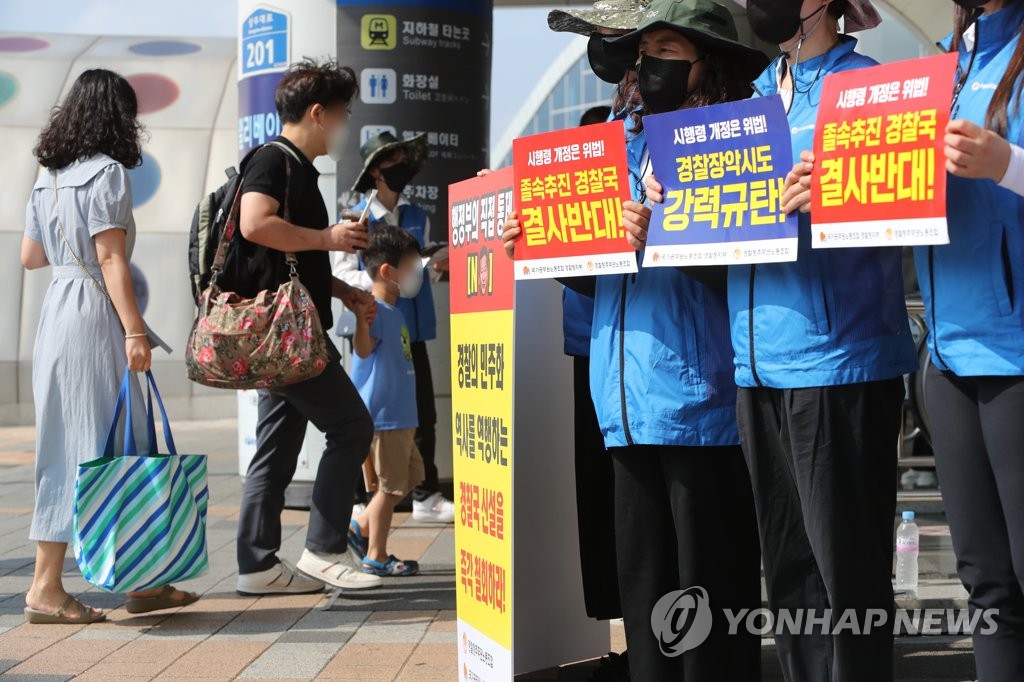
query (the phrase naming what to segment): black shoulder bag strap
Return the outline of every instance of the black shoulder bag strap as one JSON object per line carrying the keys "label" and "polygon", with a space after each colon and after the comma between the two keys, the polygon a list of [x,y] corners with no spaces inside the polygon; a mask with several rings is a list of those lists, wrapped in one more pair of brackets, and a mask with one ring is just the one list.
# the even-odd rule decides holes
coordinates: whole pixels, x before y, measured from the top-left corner
{"label": "black shoulder bag strap", "polygon": [[[220,238],[211,270],[210,287],[215,286],[217,278],[224,266],[228,250],[238,226],[240,211],[240,204],[244,182],[244,175],[240,179],[225,226],[223,233]],[[291,172],[291,163],[286,161],[286,183],[282,217],[285,221],[290,222],[289,195]],[[297,162],[301,163],[299,156],[289,147],[285,144],[277,141],[273,141],[261,147],[257,154],[272,145],[284,151]],[[290,276],[297,277],[297,261],[296,254],[292,252],[286,252],[285,257],[290,269]]]}

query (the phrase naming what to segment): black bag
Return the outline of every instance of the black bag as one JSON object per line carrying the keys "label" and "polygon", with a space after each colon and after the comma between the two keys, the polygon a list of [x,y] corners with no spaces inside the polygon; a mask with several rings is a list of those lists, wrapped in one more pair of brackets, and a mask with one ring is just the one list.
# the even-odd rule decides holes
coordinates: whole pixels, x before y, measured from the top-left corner
{"label": "black bag", "polygon": [[[251,150],[241,161],[237,170],[233,167],[226,169],[227,182],[203,198],[198,204],[191,223],[188,248],[189,273],[193,299],[197,304],[202,293],[210,285],[211,273],[217,246],[224,232],[224,227],[232,208],[232,203],[243,180],[245,168],[252,157],[266,145]],[[243,255],[236,249],[229,249],[227,261],[218,281],[223,290],[233,290],[239,283],[234,275],[240,264],[233,262]],[[282,148],[294,159],[294,152],[278,143],[268,143]],[[233,241],[239,239],[240,230],[234,237]]]}

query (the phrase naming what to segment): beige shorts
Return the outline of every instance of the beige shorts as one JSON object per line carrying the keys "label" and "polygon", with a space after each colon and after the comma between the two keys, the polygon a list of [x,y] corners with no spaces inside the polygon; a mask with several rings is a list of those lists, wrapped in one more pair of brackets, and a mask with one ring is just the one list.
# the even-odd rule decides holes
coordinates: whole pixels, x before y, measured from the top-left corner
{"label": "beige shorts", "polygon": [[363,466],[365,484],[368,491],[379,491],[389,494],[404,496],[423,481],[425,475],[422,457],[414,441],[415,428],[387,431],[375,431],[370,453]]}

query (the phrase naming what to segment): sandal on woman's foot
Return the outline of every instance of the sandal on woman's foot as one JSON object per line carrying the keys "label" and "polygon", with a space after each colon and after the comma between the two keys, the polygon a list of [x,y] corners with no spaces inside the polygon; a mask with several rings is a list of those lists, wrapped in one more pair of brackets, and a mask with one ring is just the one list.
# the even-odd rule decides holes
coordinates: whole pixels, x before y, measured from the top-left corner
{"label": "sandal on woman's foot", "polygon": [[367,557],[363,557],[362,570],[367,573],[383,577],[402,577],[416,575],[419,571],[419,565],[417,561],[411,560],[400,560],[391,554],[385,562],[378,562]]}
{"label": "sandal on woman's foot", "polygon": [[46,612],[25,606],[24,613],[26,621],[31,624],[88,624],[100,622],[106,620],[106,615],[102,612],[86,606],[69,594],[58,609],[52,612]]}
{"label": "sandal on woman's foot", "polygon": [[131,614],[142,614],[160,610],[187,606],[199,600],[199,594],[188,592],[180,592],[185,596],[181,598],[175,597],[176,589],[170,585],[165,585],[157,595],[150,597],[129,598],[126,604],[126,611]]}

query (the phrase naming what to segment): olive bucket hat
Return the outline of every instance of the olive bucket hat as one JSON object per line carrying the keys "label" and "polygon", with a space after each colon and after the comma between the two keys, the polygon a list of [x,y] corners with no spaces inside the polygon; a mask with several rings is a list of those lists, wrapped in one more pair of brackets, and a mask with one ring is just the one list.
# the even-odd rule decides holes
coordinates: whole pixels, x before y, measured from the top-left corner
{"label": "olive bucket hat", "polygon": [[710,0],[654,0],[642,14],[638,28],[629,34],[605,40],[608,54],[636,58],[642,34],[661,29],[670,29],[680,32],[699,47],[728,52],[747,66],[753,77],[765,69],[770,61],[764,52],[739,42],[738,33],[732,13],[724,6]]}
{"label": "olive bucket hat", "polygon": [[555,9],[548,14],[548,25],[551,30],[557,32],[569,32],[589,36],[603,29],[632,31],[638,27],[642,11],[651,4],[652,0],[597,0],[591,8],[569,9]]}
{"label": "olive bucket hat", "polygon": [[400,140],[391,133],[386,131],[367,140],[360,148],[360,152],[364,165],[352,188],[352,192],[366,192],[373,188],[375,181],[369,172],[375,163],[398,149],[404,149],[405,153],[403,162],[409,164],[418,172],[425,164],[428,152],[426,132],[407,139]]}

